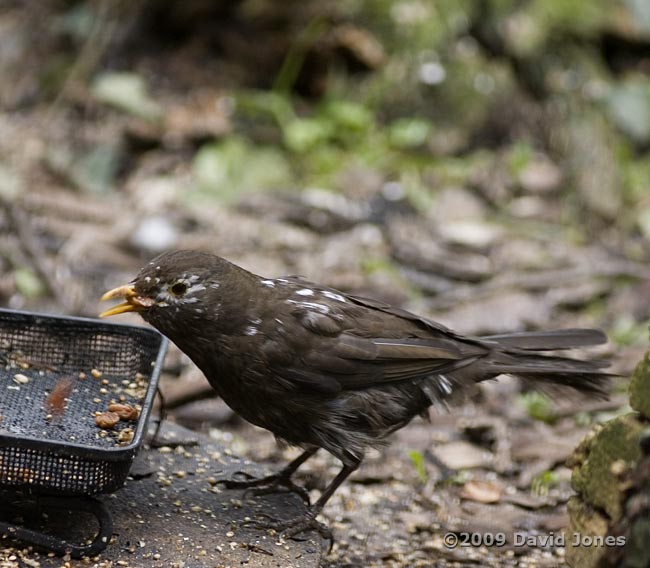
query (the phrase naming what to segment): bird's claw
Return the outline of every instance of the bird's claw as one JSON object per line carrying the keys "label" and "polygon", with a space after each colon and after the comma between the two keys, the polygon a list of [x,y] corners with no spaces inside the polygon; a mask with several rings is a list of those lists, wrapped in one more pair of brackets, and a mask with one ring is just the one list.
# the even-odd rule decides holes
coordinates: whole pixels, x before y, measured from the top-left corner
{"label": "bird's claw", "polygon": [[[219,480],[219,483],[223,483],[227,488],[231,488],[248,487],[267,478],[258,478],[252,475],[245,471],[239,470],[232,473],[230,479]],[[242,477],[245,479],[237,479],[237,475]]]}
{"label": "bird's claw", "polygon": [[[296,494],[308,505],[310,505],[310,498],[308,493],[304,488],[297,485],[288,477],[276,474],[264,477],[255,477],[243,471],[238,471],[233,473],[230,479],[219,481],[228,489],[245,489],[244,495],[245,497],[250,493],[255,496],[273,493],[281,490],[285,490]],[[239,475],[245,477],[245,479],[235,479]]]}
{"label": "bird's claw", "polygon": [[301,533],[312,530],[318,532],[323,539],[329,541],[329,550],[331,550],[334,541],[332,532],[330,528],[316,519],[316,515],[310,511],[301,516],[286,520],[281,520],[266,514],[260,514],[267,520],[253,520],[245,521],[244,525],[259,529],[274,530],[280,533],[280,539],[303,540],[294,538]]}
{"label": "bird's claw", "polygon": [[250,492],[256,496],[268,494],[276,492],[280,490],[285,490],[289,492],[297,494],[303,501],[306,505],[310,506],[310,497],[308,492],[302,487],[297,485],[288,478],[278,478],[276,481],[256,487],[250,487],[245,493]]}

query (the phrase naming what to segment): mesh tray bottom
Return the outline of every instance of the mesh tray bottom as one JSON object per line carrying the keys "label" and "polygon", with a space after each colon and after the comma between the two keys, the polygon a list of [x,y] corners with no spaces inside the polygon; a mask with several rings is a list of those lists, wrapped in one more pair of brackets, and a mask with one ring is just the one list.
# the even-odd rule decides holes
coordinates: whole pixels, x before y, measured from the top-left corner
{"label": "mesh tray bottom", "polygon": [[115,462],[91,460],[78,456],[60,456],[44,451],[30,448],[8,447],[0,447],[0,485],[26,489],[36,487],[40,490],[49,489],[51,493],[64,494],[80,494],[89,495],[112,492],[121,487],[128,473],[131,461],[121,461]]}

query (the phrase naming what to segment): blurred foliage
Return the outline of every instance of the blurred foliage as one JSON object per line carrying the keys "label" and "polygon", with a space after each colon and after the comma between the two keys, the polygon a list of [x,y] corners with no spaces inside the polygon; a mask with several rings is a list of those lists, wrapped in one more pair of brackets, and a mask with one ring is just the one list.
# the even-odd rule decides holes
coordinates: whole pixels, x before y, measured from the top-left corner
{"label": "blurred foliage", "polygon": [[[66,3],[52,20],[52,29],[81,50],[79,56],[60,49],[42,69],[41,85],[46,92],[66,86],[64,69],[98,61],[89,79],[90,92],[97,101],[129,116],[158,125],[166,121],[166,103],[158,97],[149,76],[135,65],[140,49],[159,51],[162,59],[191,45],[199,64],[215,69],[214,84],[227,90],[233,101],[232,140],[201,140],[193,161],[195,190],[187,195],[231,199],[241,191],[256,189],[322,187],[341,189],[341,173],[363,166],[401,183],[416,206],[426,210],[435,200],[436,190],[449,184],[472,185],[478,173],[501,161],[516,181],[541,151],[570,174],[563,177],[561,190],[576,197],[564,200],[572,207],[569,217],[586,210],[615,221],[625,206],[643,202],[630,224],[647,235],[650,131],[650,83],[642,50],[650,41],[650,10],[642,0],[576,0],[438,0],[288,2],[281,5],[264,0],[235,0],[217,4],[201,1],[150,0],[136,5],[79,1]],[[114,182],[117,157],[100,147],[83,158],[75,157],[77,186],[97,191]],[[589,159],[606,171],[616,164],[616,175],[580,175]],[[122,50],[106,55],[111,36],[123,42]],[[580,149],[584,139],[595,140],[594,150]],[[251,33],[261,34],[258,46],[249,41]],[[177,89],[191,88],[179,75]]]}
{"label": "blurred foliage", "polygon": [[204,145],[195,156],[193,166],[196,189],[190,196],[205,196],[225,201],[231,201],[243,192],[261,187],[270,188],[285,188],[291,184],[290,167],[282,152],[271,146],[254,146],[242,138],[233,136],[225,140]]}
{"label": "blurred foliage", "polygon": [[[386,58],[382,65],[365,74],[350,74],[337,67],[328,69],[327,89],[319,100],[307,102],[291,90],[309,49],[331,30],[333,22],[317,15],[309,21],[287,54],[271,90],[237,92],[236,126],[253,147],[260,142],[246,133],[251,122],[262,120],[278,133],[271,146],[280,142],[291,170],[291,178],[295,187],[318,186],[337,187],[340,172],[357,165],[378,169],[388,178],[407,178],[412,200],[422,208],[431,205],[427,195],[435,191],[428,180],[436,179],[441,187],[446,183],[466,183],[485,160],[485,149],[497,150],[504,142],[497,135],[475,144],[476,132],[486,128],[501,100],[520,100],[521,90],[513,58],[526,57],[529,68],[541,67],[546,98],[577,109],[576,126],[586,111],[606,112],[610,119],[602,135],[610,139],[621,166],[621,180],[612,178],[611,192],[619,191],[627,199],[647,189],[650,178],[643,152],[639,154],[633,147],[647,144],[650,130],[650,105],[647,76],[620,79],[607,69],[595,43],[584,43],[583,38],[596,38],[612,29],[611,11],[620,19],[636,19],[645,9],[636,2],[577,1],[568,3],[558,0],[521,3],[510,0],[493,0],[484,3],[496,30],[501,31],[508,54],[497,57],[482,50],[471,32],[482,2],[448,0],[434,3],[412,1],[371,3],[352,1],[341,3],[338,14],[364,26],[380,39]],[[537,151],[558,151],[545,145],[540,133],[525,127],[521,134],[507,133],[505,141],[512,144],[506,160],[514,176],[522,171]],[[620,205],[607,196],[599,197],[587,189],[596,210],[608,216]],[[556,160],[573,159],[561,151]],[[618,128],[624,137],[613,136],[612,128]]]}
{"label": "blurred foliage", "polygon": [[531,483],[531,491],[535,494],[541,496],[545,496],[549,494],[550,489],[558,485],[559,481],[559,477],[556,472],[549,470],[541,472],[534,477]]}
{"label": "blurred foliage", "polygon": [[[650,9],[644,0],[443,0],[309,1],[231,0],[215,3],[204,0],[148,0],[138,3],[72,1],[56,5],[42,28],[54,36],[54,47],[37,67],[26,97],[66,97],[91,117],[105,121],[110,112],[128,124],[124,140],[89,139],[52,148],[47,153],[48,166],[82,191],[107,192],[126,178],[136,161],[131,154],[161,147],[181,154],[192,167],[192,182],[184,196],[232,201],[242,192],[277,188],[301,190],[312,186],[344,191],[348,172],[369,170],[385,183],[397,183],[413,206],[430,213],[441,189],[458,186],[474,190],[500,214],[516,197],[553,197],[559,205],[554,221],[572,226],[575,241],[616,222],[646,238],[650,235],[650,83],[647,54],[650,43]],[[203,90],[227,100],[224,127],[200,130],[203,115],[208,122],[224,109],[192,107],[188,97]],[[537,183],[540,162],[550,163],[559,173],[554,184]],[[186,105],[183,121],[171,111],[183,99]],[[12,84],[0,96],[11,101]],[[10,63],[0,57],[0,71]]]}
{"label": "blurred foliage", "polygon": [[555,422],[557,418],[553,408],[553,401],[546,395],[536,391],[530,391],[519,396],[519,404],[523,406],[529,416],[534,419],[550,424]]}
{"label": "blurred foliage", "polygon": [[615,124],[633,140],[642,144],[650,144],[650,78],[635,77],[612,87],[606,100],[607,109]]}
{"label": "blurred foliage", "polygon": [[92,92],[97,100],[144,119],[153,121],[160,119],[162,110],[149,94],[143,78],[139,74],[123,72],[108,72],[99,74],[94,81],[92,87]]}
{"label": "blurred foliage", "polygon": [[86,150],[75,152],[64,146],[50,148],[45,157],[48,168],[66,179],[73,187],[90,193],[103,194],[107,193],[111,190],[121,156],[121,152],[119,146],[115,144],[99,144]]}
{"label": "blurred foliage", "polygon": [[45,293],[45,286],[39,277],[34,272],[27,268],[19,268],[14,271],[15,284],[19,293],[27,298],[32,299],[39,297]]}
{"label": "blurred foliage", "polygon": [[629,315],[622,315],[615,321],[610,333],[610,338],[616,343],[620,345],[643,345],[647,343],[647,322],[638,322]]}
{"label": "blurred foliage", "polygon": [[412,450],[408,452],[410,460],[416,471],[420,480],[424,484],[426,484],[428,480],[428,473],[426,469],[425,461],[422,452],[416,450]]}
{"label": "blurred foliage", "polygon": [[397,119],[383,126],[371,108],[354,101],[339,99],[326,99],[314,106],[309,116],[300,116],[292,107],[288,99],[274,93],[246,92],[238,98],[237,109],[239,116],[254,120],[268,120],[279,130],[281,143],[292,165],[295,182],[301,186],[317,185],[336,186],[336,175],[347,167],[356,164],[382,169],[393,174],[411,165],[419,166],[424,156],[417,151],[425,145],[432,129],[431,123],[423,119],[413,118]]}

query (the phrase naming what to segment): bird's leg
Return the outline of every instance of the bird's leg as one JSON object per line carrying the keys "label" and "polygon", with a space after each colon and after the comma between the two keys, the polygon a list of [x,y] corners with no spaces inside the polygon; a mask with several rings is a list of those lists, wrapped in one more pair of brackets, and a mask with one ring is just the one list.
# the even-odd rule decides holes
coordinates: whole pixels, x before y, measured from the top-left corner
{"label": "bird's leg", "polygon": [[318,448],[314,447],[306,450],[282,469],[274,474],[267,476],[258,478],[251,476],[245,472],[235,472],[235,475],[243,475],[247,479],[231,479],[223,480],[222,482],[226,488],[231,489],[241,488],[254,490],[255,494],[265,494],[275,492],[281,487],[296,493],[309,505],[310,501],[307,491],[293,482],[291,478],[300,466],[317,452]]}
{"label": "bird's leg", "polygon": [[327,526],[315,519],[321,512],[327,502],[338,488],[360,465],[360,461],[351,465],[344,464],[343,468],[325,489],[321,496],[304,514],[289,520],[282,520],[269,517],[266,521],[252,521],[250,524],[256,528],[273,529],[281,532],[282,538],[291,538],[300,533],[309,530],[314,530],[318,531],[320,535],[327,539],[332,543],[333,539],[331,531]]}

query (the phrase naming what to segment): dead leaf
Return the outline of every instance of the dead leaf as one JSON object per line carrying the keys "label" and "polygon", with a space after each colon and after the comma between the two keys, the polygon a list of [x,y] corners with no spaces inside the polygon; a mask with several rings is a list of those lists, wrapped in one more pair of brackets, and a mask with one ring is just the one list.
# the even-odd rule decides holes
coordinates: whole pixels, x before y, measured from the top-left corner
{"label": "dead leaf", "polygon": [[492,482],[481,480],[469,480],[463,487],[460,493],[461,498],[486,504],[499,502],[502,494],[502,487]]}
{"label": "dead leaf", "polygon": [[491,453],[465,441],[454,441],[437,447],[434,451],[435,455],[449,468],[455,470],[466,469],[470,469],[488,466],[492,464],[494,459]]}

